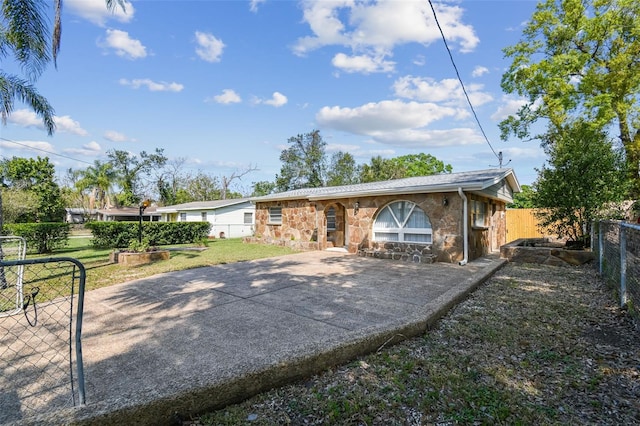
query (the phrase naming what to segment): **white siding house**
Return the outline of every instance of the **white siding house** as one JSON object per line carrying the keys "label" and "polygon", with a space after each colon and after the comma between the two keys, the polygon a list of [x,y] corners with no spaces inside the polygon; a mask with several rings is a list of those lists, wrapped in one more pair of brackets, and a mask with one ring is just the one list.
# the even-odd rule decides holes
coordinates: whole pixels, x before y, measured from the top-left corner
{"label": "white siding house", "polygon": [[255,216],[255,205],[248,199],[229,199],[227,200],[221,200],[198,202],[193,202],[157,208],[156,212],[161,214],[161,221],[166,222],[186,221],[190,222],[209,221],[212,225],[209,236],[219,238],[235,238],[251,236],[253,235]]}

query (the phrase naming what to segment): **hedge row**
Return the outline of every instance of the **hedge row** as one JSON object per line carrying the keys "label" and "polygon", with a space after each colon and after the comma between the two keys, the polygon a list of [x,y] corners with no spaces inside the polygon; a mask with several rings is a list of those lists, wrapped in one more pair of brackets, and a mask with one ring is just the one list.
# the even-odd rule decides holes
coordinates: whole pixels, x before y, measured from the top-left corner
{"label": "hedge row", "polygon": [[70,224],[54,222],[56,223],[43,222],[41,223],[21,223],[5,224],[3,233],[23,237],[26,241],[28,251],[40,253],[49,253],[55,249],[63,247],[67,245],[70,228]]}
{"label": "hedge row", "polygon": [[[142,238],[152,246],[191,243],[200,241],[207,238],[212,224],[208,222],[142,222]],[[84,224],[93,234],[92,244],[97,247],[106,248],[124,248],[129,246],[132,240],[137,241],[139,236],[139,223],[135,222],[101,222],[95,221]]]}

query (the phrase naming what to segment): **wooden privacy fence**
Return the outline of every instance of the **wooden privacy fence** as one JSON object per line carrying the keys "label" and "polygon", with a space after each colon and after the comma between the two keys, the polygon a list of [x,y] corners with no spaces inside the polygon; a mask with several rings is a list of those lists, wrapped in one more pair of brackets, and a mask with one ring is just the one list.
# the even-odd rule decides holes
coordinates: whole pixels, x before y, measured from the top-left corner
{"label": "wooden privacy fence", "polygon": [[538,226],[539,222],[535,215],[536,209],[507,209],[506,213],[507,243],[522,238],[538,238],[551,237],[551,236],[540,231]]}

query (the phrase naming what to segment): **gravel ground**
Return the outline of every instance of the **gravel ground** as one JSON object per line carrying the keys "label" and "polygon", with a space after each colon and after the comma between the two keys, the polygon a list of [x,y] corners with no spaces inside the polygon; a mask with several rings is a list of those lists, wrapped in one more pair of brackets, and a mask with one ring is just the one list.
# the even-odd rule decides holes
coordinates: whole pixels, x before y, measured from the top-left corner
{"label": "gravel ground", "polygon": [[556,267],[528,264],[507,264],[469,298],[454,309],[421,338],[412,339],[310,378],[305,382],[273,390],[236,405],[184,422],[185,425],[331,425],[479,425],[483,424],[590,425],[623,425],[640,424],[640,329],[628,314],[616,306],[613,293],[599,281],[592,267]]}

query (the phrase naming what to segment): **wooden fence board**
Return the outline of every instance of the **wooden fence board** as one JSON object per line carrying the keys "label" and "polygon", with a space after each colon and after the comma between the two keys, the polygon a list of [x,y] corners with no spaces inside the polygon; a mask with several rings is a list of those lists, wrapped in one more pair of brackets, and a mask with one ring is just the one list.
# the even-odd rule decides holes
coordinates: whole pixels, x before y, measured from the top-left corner
{"label": "wooden fence board", "polygon": [[539,222],[535,215],[536,209],[507,209],[506,213],[507,235],[507,241],[510,242],[522,238],[539,238],[550,237],[539,230],[538,226]]}

